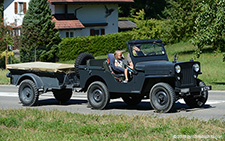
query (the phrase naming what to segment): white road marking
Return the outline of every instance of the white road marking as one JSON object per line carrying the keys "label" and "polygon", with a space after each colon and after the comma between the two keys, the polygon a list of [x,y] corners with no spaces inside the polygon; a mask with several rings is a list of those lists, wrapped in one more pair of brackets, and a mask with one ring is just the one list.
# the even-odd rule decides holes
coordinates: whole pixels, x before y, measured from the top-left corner
{"label": "white road marking", "polygon": [[0,92],[0,96],[13,97],[17,97],[18,95],[18,93],[8,92]]}
{"label": "white road marking", "polygon": [[[211,105],[209,104],[214,104],[225,103],[225,101],[221,100],[208,100],[207,99],[206,104]],[[185,104],[185,101],[182,99],[178,100],[177,102]]]}

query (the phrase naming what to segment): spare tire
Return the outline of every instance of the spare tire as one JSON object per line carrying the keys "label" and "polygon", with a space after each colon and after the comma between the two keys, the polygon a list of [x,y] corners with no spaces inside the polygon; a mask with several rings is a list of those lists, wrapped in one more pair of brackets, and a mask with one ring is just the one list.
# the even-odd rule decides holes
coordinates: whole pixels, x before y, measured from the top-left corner
{"label": "spare tire", "polygon": [[86,65],[87,60],[92,59],[94,59],[94,56],[92,54],[88,53],[81,53],[77,58],[75,62],[75,67],[74,65],[75,69],[75,73],[78,79],[79,77],[80,79],[79,69],[79,65]]}

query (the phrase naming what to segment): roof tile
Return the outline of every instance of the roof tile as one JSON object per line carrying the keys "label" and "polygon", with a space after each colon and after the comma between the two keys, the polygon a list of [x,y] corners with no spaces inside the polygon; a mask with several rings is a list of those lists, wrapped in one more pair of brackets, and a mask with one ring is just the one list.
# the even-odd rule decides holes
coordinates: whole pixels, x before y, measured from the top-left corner
{"label": "roof tile", "polygon": [[53,15],[52,20],[54,23],[55,21],[55,28],[58,29],[78,29],[85,28],[83,24],[78,20],[57,20]]}

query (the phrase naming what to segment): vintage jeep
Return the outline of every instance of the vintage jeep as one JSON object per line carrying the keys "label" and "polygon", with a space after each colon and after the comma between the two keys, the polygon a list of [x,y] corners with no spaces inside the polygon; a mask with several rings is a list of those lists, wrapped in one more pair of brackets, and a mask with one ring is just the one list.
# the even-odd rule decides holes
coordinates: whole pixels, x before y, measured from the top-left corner
{"label": "vintage jeep", "polygon": [[[145,40],[135,40],[127,42],[127,47],[134,66],[129,75],[129,82],[125,84],[121,82],[121,77],[123,78],[124,74],[117,74],[115,66],[113,66],[114,62],[109,62],[113,60],[105,59],[95,59],[90,53],[83,53],[78,56],[75,65],[75,72],[79,80],[81,91],[87,92],[87,95],[90,106],[94,109],[104,109],[112,98],[122,98],[127,105],[136,105],[140,103],[142,99],[150,99],[151,106],[158,112],[168,112],[172,110],[174,105],[177,100],[183,98],[187,105],[191,107],[201,107],[206,103],[208,96],[208,90],[211,90],[211,86],[206,86],[204,82],[198,79],[198,75],[201,74],[200,63],[192,60],[188,62],[178,61],[169,61],[162,41],[158,39],[147,39]],[[134,50],[134,47],[138,47],[140,50]]]}

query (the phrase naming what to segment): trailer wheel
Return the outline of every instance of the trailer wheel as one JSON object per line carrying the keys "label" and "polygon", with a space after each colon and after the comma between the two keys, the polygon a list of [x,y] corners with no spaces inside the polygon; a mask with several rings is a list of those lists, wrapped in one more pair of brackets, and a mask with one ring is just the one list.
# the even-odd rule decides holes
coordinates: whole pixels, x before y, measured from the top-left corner
{"label": "trailer wheel", "polygon": [[93,109],[97,109],[101,110],[105,108],[108,104],[110,100],[110,95],[107,88],[105,84],[99,81],[98,81],[91,83],[89,87],[88,88],[87,94],[89,103]]}
{"label": "trailer wheel", "polygon": [[65,103],[70,100],[70,99],[72,95],[72,89],[65,89],[61,90],[54,90],[52,91],[55,98],[59,103]]}
{"label": "trailer wheel", "polygon": [[123,96],[122,98],[124,102],[128,105],[137,105],[141,102],[142,98],[141,96],[137,95],[131,95],[133,96],[129,95],[125,95],[127,96]]}
{"label": "trailer wheel", "polygon": [[19,95],[19,98],[21,102],[24,106],[31,106],[36,105],[39,97],[38,89],[36,87],[35,83],[33,81],[29,80],[23,80],[20,84],[18,91]]}
{"label": "trailer wheel", "polygon": [[[208,98],[208,90],[206,90],[202,92],[201,95],[202,96],[196,97],[191,96],[184,98],[185,103],[190,107],[193,108],[199,108],[203,106],[206,102]],[[204,82],[200,80],[199,81],[198,87],[199,86],[206,86]]]}
{"label": "trailer wheel", "polygon": [[75,67],[74,65],[75,69],[75,73],[78,78],[80,78],[79,69],[79,65],[85,65],[87,60],[92,59],[94,59],[93,55],[89,53],[81,53],[77,58],[75,62]]}
{"label": "trailer wheel", "polygon": [[172,87],[169,84],[165,83],[156,83],[152,88],[149,95],[150,101],[151,106],[158,112],[167,112],[171,111],[175,103],[176,96],[174,91]]}

